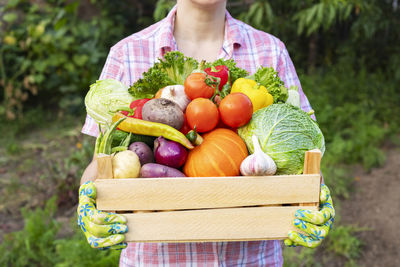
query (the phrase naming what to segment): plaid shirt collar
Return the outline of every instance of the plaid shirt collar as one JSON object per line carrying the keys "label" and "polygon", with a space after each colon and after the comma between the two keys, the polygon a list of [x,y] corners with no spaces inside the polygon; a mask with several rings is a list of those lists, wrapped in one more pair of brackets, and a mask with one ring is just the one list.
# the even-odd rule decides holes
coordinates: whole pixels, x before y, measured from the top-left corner
{"label": "plaid shirt collar", "polygon": [[[174,25],[177,6],[175,5],[165,18],[160,22],[160,26],[157,32],[155,37],[156,43],[156,51],[158,51],[158,57],[162,57],[166,52],[178,50],[178,48],[173,34],[174,30]],[[224,40],[221,53],[220,52],[219,58],[232,58],[233,52],[235,45],[240,46],[244,45],[244,41],[241,33],[240,32],[240,27],[234,18],[226,10],[226,16],[224,36]]]}

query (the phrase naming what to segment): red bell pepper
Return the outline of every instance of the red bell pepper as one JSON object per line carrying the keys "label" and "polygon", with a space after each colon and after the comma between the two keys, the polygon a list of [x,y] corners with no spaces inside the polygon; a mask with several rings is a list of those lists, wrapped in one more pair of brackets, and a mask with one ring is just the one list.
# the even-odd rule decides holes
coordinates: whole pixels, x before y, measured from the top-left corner
{"label": "red bell pepper", "polygon": [[219,91],[221,91],[222,87],[228,82],[229,78],[229,69],[224,65],[219,65],[217,66],[204,69],[204,70],[207,74],[211,76],[220,78]]}
{"label": "red bell pepper", "polygon": [[[126,111],[122,111],[120,112],[126,116],[135,118],[140,119],[142,119],[142,113],[143,105],[151,99],[145,98],[143,99],[141,99],[135,100],[131,102],[129,108],[133,111],[131,112]],[[132,115],[129,115],[130,114]]]}

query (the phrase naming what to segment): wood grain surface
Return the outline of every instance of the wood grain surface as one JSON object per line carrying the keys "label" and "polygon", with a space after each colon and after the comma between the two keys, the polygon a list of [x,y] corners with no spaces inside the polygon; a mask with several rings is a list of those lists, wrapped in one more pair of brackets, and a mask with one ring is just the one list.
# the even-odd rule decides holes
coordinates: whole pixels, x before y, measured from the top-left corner
{"label": "wood grain surface", "polygon": [[110,158],[100,159],[99,164],[100,177],[95,182],[97,193],[97,206],[98,210],[115,211],[126,216],[128,220],[128,231],[125,235],[127,242],[195,242],[261,240],[285,239],[289,230],[298,230],[293,226],[294,212],[301,207],[316,211],[318,207],[321,180],[320,169],[321,152],[316,150],[306,152],[304,174],[299,175],[249,177],[209,177],[112,179],[112,169]]}
{"label": "wood grain surface", "polygon": [[95,181],[97,193],[97,208],[101,210],[171,210],[217,208],[280,204],[301,203],[318,202],[320,179],[320,175],[292,175],[290,176],[237,177],[185,178],[160,178],[126,179],[99,179]]}
{"label": "wood grain surface", "polygon": [[[144,213],[125,214],[128,220],[128,231],[125,235],[126,241],[131,242],[200,242],[223,241],[257,240],[280,239],[287,238],[287,234],[289,230],[296,230],[292,224],[295,211],[299,208],[294,206],[287,206],[283,207],[255,207],[203,210],[179,211]],[[310,207],[310,209],[316,210],[316,207]]]}

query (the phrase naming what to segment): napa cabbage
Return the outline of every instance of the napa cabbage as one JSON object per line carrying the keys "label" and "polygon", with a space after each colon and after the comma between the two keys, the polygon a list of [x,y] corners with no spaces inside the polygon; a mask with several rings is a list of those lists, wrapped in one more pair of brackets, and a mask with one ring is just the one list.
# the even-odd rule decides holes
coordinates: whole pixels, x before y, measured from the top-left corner
{"label": "napa cabbage", "polygon": [[106,79],[104,80],[99,80],[95,83],[91,85],[89,90],[85,98],[85,104],[87,112],[98,124],[103,125],[108,125],[112,123],[112,117],[114,112],[123,108],[129,108],[130,103],[135,99],[128,93],[128,87],[116,80],[110,79]]}

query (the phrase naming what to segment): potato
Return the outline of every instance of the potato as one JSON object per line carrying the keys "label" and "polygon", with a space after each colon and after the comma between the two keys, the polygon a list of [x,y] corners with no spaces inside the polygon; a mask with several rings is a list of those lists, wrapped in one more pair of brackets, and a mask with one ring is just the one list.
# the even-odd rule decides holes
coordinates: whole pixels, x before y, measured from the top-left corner
{"label": "potato", "polygon": [[182,111],[177,104],[168,99],[160,98],[156,98],[158,99],[153,99],[145,103],[142,110],[142,116],[143,120],[161,123],[168,125],[178,130],[181,129],[184,122],[184,115]]}
{"label": "potato", "polygon": [[153,163],[154,161],[154,157],[153,152],[149,146],[143,142],[135,142],[131,144],[128,149],[134,152],[138,155],[140,162],[142,166],[147,163]]}
{"label": "potato", "polygon": [[140,171],[140,177],[144,178],[163,177],[186,177],[182,172],[174,168],[169,167],[164,165],[153,163],[150,163],[143,165]]}
{"label": "potato", "polygon": [[114,179],[119,178],[135,178],[139,177],[141,167],[139,158],[135,152],[128,150],[126,150],[116,153],[112,158],[113,175]]}

